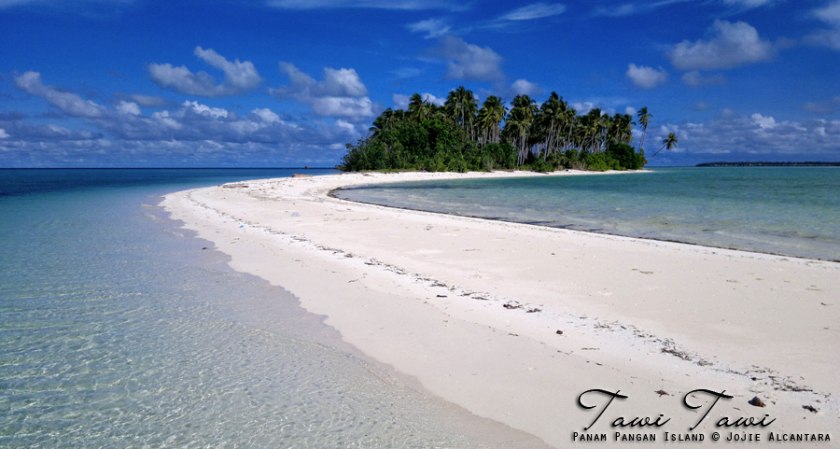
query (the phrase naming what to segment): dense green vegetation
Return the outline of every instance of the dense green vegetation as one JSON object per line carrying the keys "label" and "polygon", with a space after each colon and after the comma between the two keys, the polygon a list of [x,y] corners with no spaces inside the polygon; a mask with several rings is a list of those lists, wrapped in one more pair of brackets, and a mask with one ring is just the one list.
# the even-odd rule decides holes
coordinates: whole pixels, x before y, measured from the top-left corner
{"label": "dense green vegetation", "polygon": [[[605,115],[597,108],[581,115],[554,92],[539,106],[527,95],[516,95],[508,109],[499,97],[489,96],[480,107],[472,91],[461,87],[450,92],[443,107],[426,102],[418,93],[411,97],[407,111],[388,109],[373,121],[368,137],[346,146],[348,150],[339,168],[350,171],[375,170],[473,171],[480,170],[515,169],[546,171],[567,168],[598,170],[639,169],[647,163],[642,147],[637,153],[630,144],[632,140],[633,116],[626,114]],[[651,115],[645,106],[637,114],[642,135],[642,144]],[[676,137],[668,149],[676,145]]]}

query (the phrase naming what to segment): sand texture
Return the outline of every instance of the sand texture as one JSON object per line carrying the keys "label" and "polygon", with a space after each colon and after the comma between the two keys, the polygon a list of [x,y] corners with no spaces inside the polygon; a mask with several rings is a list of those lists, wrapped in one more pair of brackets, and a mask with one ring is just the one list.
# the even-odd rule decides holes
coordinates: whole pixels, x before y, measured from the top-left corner
{"label": "sand texture", "polygon": [[[614,401],[588,434],[607,434],[612,447],[615,434],[655,434],[660,447],[665,434],[703,434],[708,446],[712,433],[758,434],[765,443],[770,433],[830,433],[832,442],[814,447],[840,447],[840,264],[429,213],[355,203],[327,196],[336,187],[382,182],[488,176],[545,176],[525,173],[465,174],[406,173],[402,174],[350,174],[243,182],[170,194],[163,203],[173,216],[230,256],[232,268],[261,277],[294,293],[308,311],[325,316],[325,322],[339,331],[343,339],[393,372],[413,378],[427,391],[479,415],[529,433],[558,448],[572,445],[573,432],[583,432],[606,403],[606,396],[591,392],[584,401],[599,408],[586,411],[577,405],[578,395],[589,389],[620,390],[628,399]],[[682,404],[684,394],[697,389],[724,391],[733,399],[721,399],[698,428],[691,431],[706,409],[690,410]],[[611,424],[617,417],[659,417],[672,419],[662,427],[613,428]],[[777,420],[767,427],[715,427],[721,417],[765,417]],[[698,392],[688,399],[692,404],[710,406],[712,395]],[[757,396],[766,406],[757,408],[747,402]],[[673,443],[669,447],[697,447],[697,443]],[[641,172],[614,176],[649,176]]]}

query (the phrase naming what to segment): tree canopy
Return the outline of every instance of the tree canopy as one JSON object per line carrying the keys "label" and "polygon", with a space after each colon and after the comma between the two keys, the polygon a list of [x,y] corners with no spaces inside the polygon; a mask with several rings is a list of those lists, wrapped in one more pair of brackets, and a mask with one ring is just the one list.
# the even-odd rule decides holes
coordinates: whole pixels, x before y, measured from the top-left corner
{"label": "tree canopy", "polygon": [[[549,171],[564,168],[599,170],[640,169],[646,162],[643,149],[638,152],[631,146],[634,117],[628,114],[609,115],[596,108],[581,115],[554,92],[540,105],[527,95],[516,95],[508,109],[500,97],[490,96],[480,105],[473,92],[461,86],[449,93],[443,107],[427,102],[418,94],[411,95],[407,110],[386,110],[374,120],[367,137],[347,146],[347,152],[339,168],[350,171],[380,170],[473,171],[477,170],[518,169]],[[644,107],[640,110],[639,117],[643,136],[651,116]]]}

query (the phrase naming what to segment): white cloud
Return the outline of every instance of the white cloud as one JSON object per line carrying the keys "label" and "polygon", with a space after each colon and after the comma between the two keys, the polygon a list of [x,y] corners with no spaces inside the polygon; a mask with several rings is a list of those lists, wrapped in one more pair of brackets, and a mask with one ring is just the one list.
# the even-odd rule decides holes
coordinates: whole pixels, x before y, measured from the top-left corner
{"label": "white cloud", "polygon": [[758,113],[754,113],[751,117],[754,123],[762,129],[769,129],[776,128],[777,124],[774,118],[770,116],[771,117],[766,117]]}
{"label": "white cloud", "polygon": [[93,4],[100,5],[121,5],[134,3],[136,0],[80,0],[73,2],[58,2],[51,0],[0,0],[0,10],[11,8],[18,6],[35,5],[50,7],[76,7],[82,5],[89,5]]}
{"label": "white cloud", "polygon": [[726,83],[726,78],[722,75],[716,75],[704,77],[699,71],[692,71],[690,72],[686,72],[682,77],[683,82],[690,87],[696,88],[705,86],[716,85],[722,85]]}
{"label": "white cloud", "polygon": [[10,137],[10,135],[2,128],[0,128],[0,139],[5,139]]}
{"label": "white cloud", "polygon": [[749,9],[763,6],[772,4],[776,2],[776,0],[723,0],[725,4],[736,6]]}
{"label": "white cloud", "polygon": [[316,84],[312,90],[315,95],[322,96],[363,96],[368,94],[367,89],[361,81],[357,73],[354,69],[340,69],[324,68],[324,82]]}
{"label": "white cloud", "polygon": [[668,52],[672,65],[681,70],[702,70],[727,69],[743,65],[768,61],[774,58],[777,51],[774,45],[760,38],[756,29],[744,22],[733,23],[717,19],[707,33],[710,37],[705,40],[699,40],[693,43],[687,40],[676,45]]}
{"label": "white cloud", "polygon": [[226,118],[230,115],[228,111],[220,108],[211,107],[203,104],[200,104],[196,101],[186,101],[182,104],[183,108],[183,111],[187,111],[201,116],[215,118],[213,119]]}
{"label": "white cloud", "polygon": [[[771,117],[757,113],[750,116],[742,116],[729,111],[706,123],[695,123],[673,124],[654,133],[649,130],[647,140],[660,141],[666,137],[668,132],[674,132],[680,136],[678,151],[699,161],[709,161],[710,155],[733,154],[740,158],[749,160],[753,157],[769,160],[840,160],[837,144],[840,139],[840,120],[806,120],[801,122],[785,121],[778,121]],[[657,158],[667,162],[670,156],[663,151]],[[803,154],[802,148],[808,148],[807,154]]]}
{"label": "white cloud", "polygon": [[425,102],[439,106],[443,106],[445,103],[446,99],[444,98],[439,98],[429,93],[422,93],[421,96]]}
{"label": "white cloud", "polygon": [[158,108],[166,106],[169,102],[165,99],[160,97],[140,94],[133,94],[129,96],[131,100],[141,106],[146,107],[151,107]]}
{"label": "white cloud", "polygon": [[15,83],[17,88],[30,94],[41,97],[54,106],[58,107],[61,111],[70,116],[92,118],[104,116],[108,112],[107,108],[92,101],[82,99],[79,95],[67,92],[62,92],[51,86],[46,86],[42,84],[40,72],[27,71],[23,74],[15,77]]}
{"label": "white cloud", "polygon": [[468,5],[462,3],[443,0],[266,0],[265,3],[270,6],[283,9],[294,9],[298,10],[317,9],[358,8],[380,9],[403,10],[443,10],[458,11],[466,9]]}
{"label": "white cloud", "polygon": [[555,16],[561,14],[566,10],[566,6],[561,4],[537,3],[521,7],[500,17],[501,20],[509,20],[513,21],[528,20],[532,20],[547,17]]}
{"label": "white cloud", "polygon": [[174,67],[170,64],[149,64],[148,70],[153,81],[161,87],[182,94],[209,97],[219,97],[237,95],[241,94],[250,89],[256,88],[262,80],[252,62],[248,61],[240,62],[237,58],[233,63],[211,49],[206,50],[197,45],[194,54],[211,66],[224,72],[224,78],[222,84],[216,85],[213,77],[204,71],[193,73],[185,66]]}
{"label": "white cloud", "polygon": [[440,45],[432,51],[433,55],[442,57],[448,60],[445,78],[450,79],[497,81],[503,79],[504,75],[501,68],[502,58],[490,48],[467,43],[461,38],[451,35],[447,35],[440,39]]}
{"label": "white cloud", "polygon": [[256,88],[262,80],[257,72],[253,63],[249,61],[240,62],[238,58],[232,63],[212,49],[205,50],[199,46],[195,50],[195,55],[210,65],[224,72],[224,84],[235,89],[244,90]]}
{"label": "white cloud", "polygon": [[392,97],[393,103],[393,110],[407,110],[410,102],[410,97],[406,95],[398,94],[394,93]]}
{"label": "white cloud", "polygon": [[141,111],[139,105],[133,102],[120,101],[115,107],[117,112],[123,114],[140,115]]}
{"label": "white cloud", "polygon": [[653,89],[660,85],[667,83],[668,79],[668,73],[660,66],[658,70],[651,67],[643,66],[637,66],[631,63],[628,68],[626,75],[632,81],[635,86],[645,89]]}
{"label": "white cloud", "polygon": [[627,108],[626,106],[624,113],[633,117],[635,117],[637,113],[637,110],[633,107],[628,106]]}
{"label": "white cloud", "polygon": [[821,8],[815,9],[812,13],[814,17],[826,23],[838,26],[840,26],[840,1],[835,0],[834,2],[829,3],[825,6]]}
{"label": "white cloud", "polygon": [[373,102],[366,96],[368,92],[365,86],[354,69],[343,69],[324,68],[324,80],[319,82],[290,63],[281,62],[279,65],[280,71],[289,77],[290,84],[273,89],[269,89],[269,93],[280,100],[292,99],[310,106],[317,115],[343,117],[352,120],[360,121],[375,116],[381,108],[379,104]]}
{"label": "white cloud", "polygon": [[452,26],[444,19],[436,18],[438,19],[429,19],[406,25],[410,31],[416,33],[426,33],[424,39],[437,38],[448,33]]}
{"label": "white cloud", "polygon": [[601,105],[586,101],[588,102],[575,102],[570,105],[576,110],[578,114],[586,114],[591,110]]}
{"label": "white cloud", "polygon": [[[407,110],[408,106],[410,102],[410,96],[399,94],[393,94],[393,108],[398,109]],[[423,101],[429,104],[433,104],[439,106],[444,106],[446,99],[444,98],[439,98],[429,93],[422,93],[421,97]]]}
{"label": "white cloud", "polygon": [[815,45],[825,46],[833,49],[840,50],[840,0],[836,0],[820,8],[814,9],[810,14],[815,18],[831,26],[830,29],[819,30],[804,38],[805,42]]}
{"label": "white cloud", "polygon": [[357,120],[363,120],[377,115],[378,106],[371,101],[368,97],[357,98],[343,97],[319,97],[312,100],[310,105],[315,113],[322,116],[334,116]]}
{"label": "white cloud", "polygon": [[512,83],[511,88],[511,92],[515,95],[527,95],[531,96],[539,94],[542,92],[542,88],[536,83],[529,82],[525,79],[518,79]]}
{"label": "white cloud", "polygon": [[274,113],[274,112],[267,108],[258,108],[251,111],[251,113],[260,118],[263,122],[268,123],[278,123],[282,122],[278,114]]}
{"label": "white cloud", "polygon": [[270,89],[271,94],[280,97],[286,96],[325,97],[330,96],[334,97],[347,96],[351,97],[368,95],[367,89],[354,69],[343,69],[324,68],[324,80],[318,83],[311,76],[301,71],[291,63],[279,62],[280,71],[288,76],[291,82],[291,86],[282,86],[277,89]]}

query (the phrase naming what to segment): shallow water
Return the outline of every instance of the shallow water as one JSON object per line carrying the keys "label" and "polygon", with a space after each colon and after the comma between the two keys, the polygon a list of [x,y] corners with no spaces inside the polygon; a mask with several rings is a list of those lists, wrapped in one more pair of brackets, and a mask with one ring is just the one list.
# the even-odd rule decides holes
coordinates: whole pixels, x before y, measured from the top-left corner
{"label": "shallow water", "polygon": [[337,191],[337,196],[352,200],[405,208],[621,235],[674,241],[818,259],[840,260],[840,167],[735,167],[731,168],[658,168],[649,172],[606,175],[432,181],[355,187]]}
{"label": "shallow water", "polygon": [[0,408],[0,447],[223,447],[358,448],[507,447],[506,438],[522,437],[412,389],[356,356],[319,317],[306,313],[291,294],[251,276],[234,272],[227,267],[227,257],[182,229],[157,206],[163,193],[228,181],[290,175],[291,171],[0,171]]}

